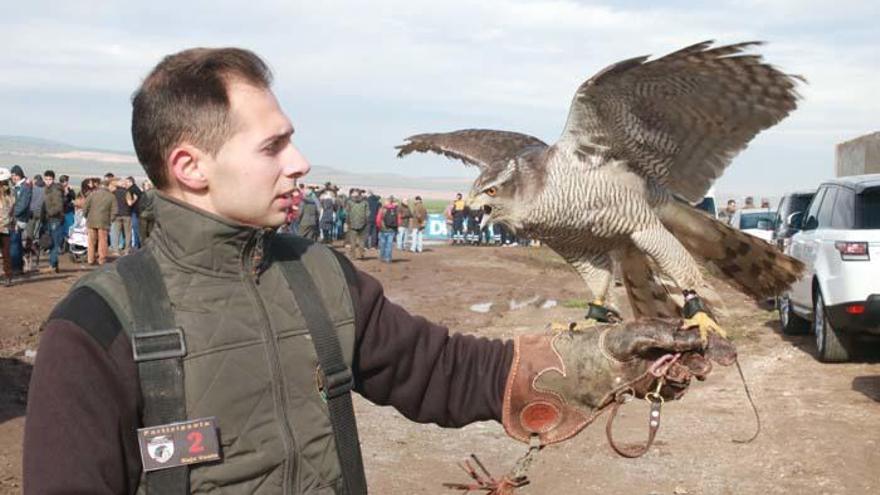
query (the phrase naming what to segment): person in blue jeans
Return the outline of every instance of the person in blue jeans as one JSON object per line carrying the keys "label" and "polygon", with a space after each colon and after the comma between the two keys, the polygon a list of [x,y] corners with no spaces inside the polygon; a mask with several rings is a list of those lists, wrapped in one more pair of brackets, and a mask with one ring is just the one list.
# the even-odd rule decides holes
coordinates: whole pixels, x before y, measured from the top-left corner
{"label": "person in blue jeans", "polygon": [[53,272],[59,273],[59,263],[58,256],[64,240],[64,225],[65,221],[64,214],[65,193],[62,185],[55,181],[55,174],[53,170],[48,170],[43,173],[44,187],[44,199],[41,209],[40,216],[45,219],[47,231],[51,238],[52,243],[50,248],[49,261],[50,267]]}
{"label": "person in blue jeans", "polygon": [[10,257],[12,261],[12,265],[13,271],[19,272],[23,272],[23,257],[24,253],[23,240],[23,235],[26,230],[28,222],[30,218],[31,186],[27,181],[22,168],[18,165],[14,165],[11,169],[11,176],[13,187],[14,200],[13,213],[13,230],[11,236]]}
{"label": "person in blue jeans", "polygon": [[76,196],[76,192],[69,185],[69,175],[62,175],[57,179],[61,185],[64,192],[64,222],[62,228],[63,237],[66,239],[70,228],[74,223],[75,219],[75,207],[74,203]]}
{"label": "person in blue jeans", "polygon": [[379,255],[381,260],[388,263],[392,263],[392,254],[395,234],[397,233],[398,227],[401,223],[400,212],[394,196],[389,196],[386,202],[379,210],[375,218],[375,222],[378,232]]}

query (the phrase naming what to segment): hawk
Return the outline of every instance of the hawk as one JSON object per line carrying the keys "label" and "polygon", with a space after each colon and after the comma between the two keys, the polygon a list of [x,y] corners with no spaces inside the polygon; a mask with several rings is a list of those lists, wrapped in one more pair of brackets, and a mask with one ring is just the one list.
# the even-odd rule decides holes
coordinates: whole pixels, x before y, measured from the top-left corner
{"label": "hawk", "polygon": [[[706,339],[709,330],[724,335],[700,295],[706,287],[694,256],[717,266],[728,281],[755,298],[777,294],[797,279],[804,265],[783,254],[764,241],[741,232],[692,207],[754,136],[782,120],[797,107],[796,81],[801,77],[785,74],[747,50],[761,43],[749,42],[716,47],[709,40],[650,61],[647,55],[614,63],[583,83],[575,93],[561,138],[551,146],[529,135],[505,131],[476,129],[413,135],[397,148],[399,158],[414,152],[435,152],[480,168],[467,201],[472,208],[484,208],[486,220],[502,224],[520,235],[540,240],[566,260],[582,277],[593,297],[588,316],[604,321],[617,313],[605,305],[613,279],[614,262],[619,264],[634,316],[680,317],[681,309]],[[684,296],[684,308],[680,308],[672,296],[674,291]],[[675,288],[657,278],[661,274],[671,279]]]}

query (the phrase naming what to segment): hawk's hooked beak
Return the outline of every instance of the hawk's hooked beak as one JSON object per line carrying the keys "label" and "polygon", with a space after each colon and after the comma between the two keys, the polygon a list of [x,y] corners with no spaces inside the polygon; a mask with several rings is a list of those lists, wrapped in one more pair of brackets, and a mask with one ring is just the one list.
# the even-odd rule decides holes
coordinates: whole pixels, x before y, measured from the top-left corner
{"label": "hawk's hooked beak", "polygon": [[491,219],[491,212],[492,208],[486,204],[483,208],[484,211],[481,219],[480,228],[481,232],[487,225]]}

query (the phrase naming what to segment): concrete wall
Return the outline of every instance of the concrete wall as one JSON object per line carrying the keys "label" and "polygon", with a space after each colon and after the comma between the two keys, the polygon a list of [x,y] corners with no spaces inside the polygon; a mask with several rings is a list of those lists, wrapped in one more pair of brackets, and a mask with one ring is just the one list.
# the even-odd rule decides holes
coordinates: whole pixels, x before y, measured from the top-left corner
{"label": "concrete wall", "polygon": [[835,171],[837,177],[875,173],[880,173],[880,132],[865,135],[849,141],[838,144],[836,148],[836,158]]}

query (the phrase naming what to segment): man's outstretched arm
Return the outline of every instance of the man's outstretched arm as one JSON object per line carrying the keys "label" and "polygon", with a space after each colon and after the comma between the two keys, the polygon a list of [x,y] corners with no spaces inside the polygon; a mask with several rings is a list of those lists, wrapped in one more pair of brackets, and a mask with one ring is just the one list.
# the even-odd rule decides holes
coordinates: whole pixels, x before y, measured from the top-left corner
{"label": "man's outstretched arm", "polygon": [[411,314],[385,297],[383,289],[377,279],[353,268],[349,260],[339,257],[348,272],[348,277],[356,313],[357,337],[354,364],[356,390],[373,403],[393,406],[409,419],[420,422],[430,422],[445,426],[460,426],[482,420],[501,420],[504,389],[513,356],[513,342],[482,338],[461,334],[450,334],[448,329]]}

